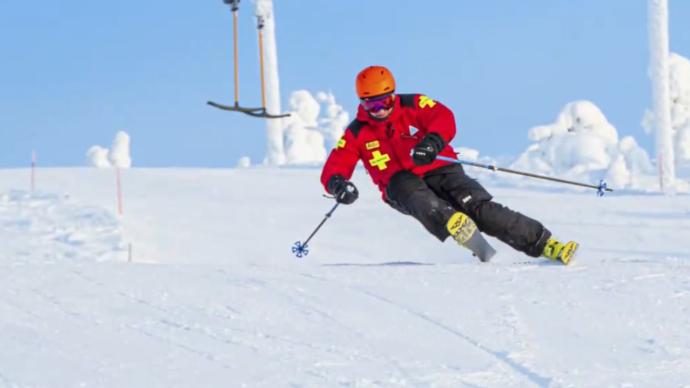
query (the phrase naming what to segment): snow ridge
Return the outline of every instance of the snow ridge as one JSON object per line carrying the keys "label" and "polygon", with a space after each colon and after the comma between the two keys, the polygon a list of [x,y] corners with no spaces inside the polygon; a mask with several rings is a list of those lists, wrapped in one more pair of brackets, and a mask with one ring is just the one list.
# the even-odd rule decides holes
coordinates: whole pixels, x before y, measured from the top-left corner
{"label": "snow ridge", "polygon": [[[69,196],[43,192],[33,193],[15,190],[0,194],[0,239],[4,246],[1,254],[11,257],[33,261],[37,258],[49,262],[69,260],[85,260],[98,261],[122,259],[124,248],[122,240],[120,223],[115,216],[105,210],[72,201]],[[27,247],[26,242],[31,243]]]}

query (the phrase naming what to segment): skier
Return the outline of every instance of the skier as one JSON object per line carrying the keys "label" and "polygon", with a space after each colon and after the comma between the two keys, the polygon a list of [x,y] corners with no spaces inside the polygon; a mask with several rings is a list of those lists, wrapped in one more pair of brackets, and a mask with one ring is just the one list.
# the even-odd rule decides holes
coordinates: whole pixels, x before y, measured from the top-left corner
{"label": "skier", "polygon": [[358,198],[358,190],[350,180],[357,162],[361,160],[373,181],[380,189],[383,200],[395,209],[418,220],[428,231],[442,241],[451,236],[460,244],[478,252],[467,242],[476,229],[497,238],[515,249],[533,257],[543,256],[567,265],[579,244],[573,241],[562,243],[551,236],[551,232],[539,222],[493,201],[491,195],[475,180],[466,175],[461,165],[437,160],[437,155],[458,158],[449,144],[457,132],[453,112],[441,103],[421,94],[396,94],[396,84],[392,73],[384,66],[368,66],[356,76],[356,91],[360,101],[356,118],[347,128],[344,134],[330,154],[323,168],[321,181],[328,193],[332,194],[338,203],[351,204]]}

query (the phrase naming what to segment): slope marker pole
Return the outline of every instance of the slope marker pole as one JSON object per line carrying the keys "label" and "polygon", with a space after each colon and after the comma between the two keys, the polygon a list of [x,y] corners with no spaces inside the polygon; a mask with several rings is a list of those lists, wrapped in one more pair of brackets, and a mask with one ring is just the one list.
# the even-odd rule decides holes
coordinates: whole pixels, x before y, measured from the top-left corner
{"label": "slope marker pole", "polygon": [[37,158],[36,151],[32,151],[31,162],[31,175],[30,182],[31,192],[35,192],[35,176],[36,164]]}

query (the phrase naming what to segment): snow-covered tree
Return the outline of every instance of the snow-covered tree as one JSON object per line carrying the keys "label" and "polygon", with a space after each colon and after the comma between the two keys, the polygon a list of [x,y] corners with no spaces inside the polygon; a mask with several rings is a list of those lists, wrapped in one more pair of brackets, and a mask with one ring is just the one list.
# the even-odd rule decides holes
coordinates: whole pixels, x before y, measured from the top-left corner
{"label": "snow-covered tree", "polygon": [[319,104],[309,91],[303,90],[292,92],[290,99],[291,116],[285,119],[287,126],[285,131],[286,139],[286,155],[288,164],[297,164],[323,162],[326,156],[326,152],[324,144],[324,137],[318,130],[318,118],[320,110]]}
{"label": "snow-covered tree", "polygon": [[130,168],[132,163],[130,153],[130,137],[127,133],[123,131],[119,131],[116,135],[109,153],[109,159],[111,163],[114,167],[125,168]]}
{"label": "snow-covered tree", "polygon": [[349,114],[341,105],[337,104],[335,97],[331,92],[318,92],[316,97],[323,107],[324,113],[319,120],[319,124],[325,137],[327,150],[334,148],[338,141],[342,136],[346,127],[350,123],[350,118]]}
{"label": "snow-covered tree", "polygon": [[[690,60],[676,53],[672,53],[669,58],[669,76],[670,106],[672,132],[676,165],[679,166],[690,166]],[[653,112],[647,110],[643,120],[643,126],[648,133],[653,133],[654,117]]]}
{"label": "snow-covered tree", "polygon": [[93,145],[87,152],[87,158],[90,166],[98,168],[110,168],[111,164],[108,158],[108,149],[98,145]]}
{"label": "snow-covered tree", "polygon": [[130,152],[130,137],[125,131],[118,131],[114,139],[110,150],[104,147],[97,145],[91,146],[87,152],[87,157],[89,164],[94,167],[101,168],[119,167],[120,168],[130,168],[132,163]]}
{"label": "snow-covered tree", "polygon": [[291,116],[283,120],[286,125],[285,132],[286,156],[288,164],[320,163],[325,161],[328,152],[342,135],[349,121],[349,114],[337,103],[332,93],[318,92],[315,98],[308,90],[299,90],[292,93],[290,99]]}
{"label": "snow-covered tree", "polygon": [[[266,108],[268,113],[273,114],[278,114],[282,113],[280,98],[280,84],[279,80],[277,47],[275,29],[275,18],[273,4],[273,0],[255,0],[255,12],[257,17],[263,24],[262,32],[263,42],[263,53],[265,73],[266,91]],[[267,133],[267,152],[265,163],[272,165],[281,165],[285,163],[285,156],[283,139],[284,133],[283,134],[284,125],[280,119],[266,119]]]}
{"label": "snow-covered tree", "polygon": [[656,160],[658,167],[661,190],[669,193],[674,190],[675,182],[675,170],[673,140],[670,113],[669,62],[668,0],[648,0],[648,21],[650,56],[649,74],[652,82],[653,123],[656,147]]}
{"label": "snow-covered tree", "polygon": [[654,169],[649,160],[649,156],[636,142],[632,137],[626,137],[619,141],[617,130],[607,119],[601,110],[590,101],[577,101],[566,104],[553,124],[534,127],[529,132],[529,139],[535,142],[522,154],[512,166],[517,169],[521,169],[539,173],[592,181],[604,178],[611,184],[617,187],[641,187],[641,176],[648,176],[654,173]]}

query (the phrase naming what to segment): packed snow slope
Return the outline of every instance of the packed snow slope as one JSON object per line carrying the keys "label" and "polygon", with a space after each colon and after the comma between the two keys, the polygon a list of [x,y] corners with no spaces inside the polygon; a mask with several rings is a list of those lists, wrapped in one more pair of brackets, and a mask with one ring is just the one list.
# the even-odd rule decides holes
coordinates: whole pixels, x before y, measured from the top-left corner
{"label": "packed snow slope", "polygon": [[21,169],[0,172],[0,387],[155,387],[306,386],[520,387],[687,386],[690,380],[690,205],[687,195],[674,197],[618,192],[599,199],[590,191],[519,187],[490,180],[488,188],[500,202],[543,221],[559,238],[579,240],[582,247],[573,265],[566,267],[527,257],[490,238],[499,252],[490,263],[481,263],[451,241],[439,243],[414,221],[383,205],[364,172],[357,170],[354,179],[361,189],[361,199],[351,206],[340,206],[310,244],[311,254],[302,260],[291,255],[293,242],[305,239],[333,204],[321,196],[318,169],[252,169],[229,170],[137,169],[123,171],[124,216],[116,215],[114,171],[94,169],[39,169],[36,193],[27,192],[29,172]]}

